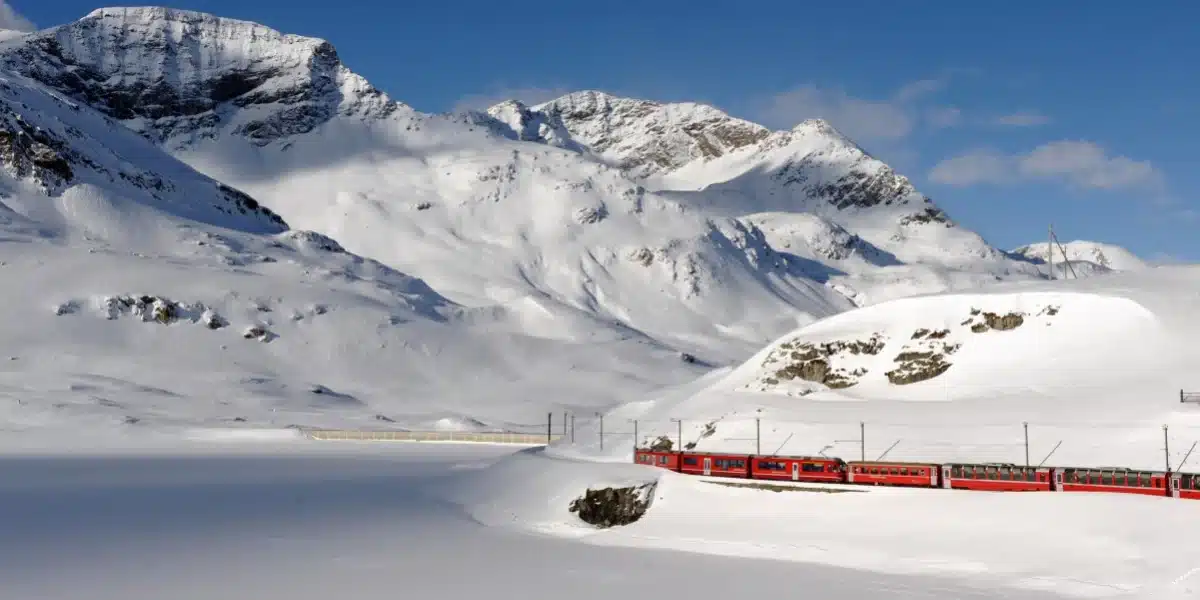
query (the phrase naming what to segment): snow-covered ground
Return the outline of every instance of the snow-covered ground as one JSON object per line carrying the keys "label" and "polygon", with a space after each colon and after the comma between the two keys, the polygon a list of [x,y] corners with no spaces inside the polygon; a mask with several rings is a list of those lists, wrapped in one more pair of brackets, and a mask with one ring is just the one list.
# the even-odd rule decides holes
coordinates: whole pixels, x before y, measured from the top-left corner
{"label": "snow-covered ground", "polygon": [[675,595],[686,598],[791,597],[800,584],[808,597],[847,600],[868,598],[1048,600],[1056,596],[1037,592],[1015,593],[936,574],[894,575],[812,565],[590,545],[483,525],[444,495],[447,488],[478,480],[474,473],[512,450],[485,446],[372,445],[271,442],[253,446],[205,442],[154,454],[126,453],[89,456],[62,453],[0,458],[0,577],[5,598],[57,600],[212,600],[216,599],[323,600],[332,597],[473,598],[512,599],[566,597],[580,600]]}
{"label": "snow-covered ground", "polygon": [[[1193,502],[1160,498],[1096,494],[1016,494],[802,485],[778,491],[729,487],[730,480],[686,476],[639,465],[581,463],[561,451],[518,453],[471,477],[450,483],[451,497],[479,521],[500,528],[522,530],[598,545],[682,550],[693,553],[802,563],[805,575],[810,565],[927,578],[938,577],[975,588],[994,590],[995,597],[1025,598],[1025,593],[1044,592],[1063,597],[1200,598],[1200,548],[1191,542],[1191,532],[1200,531],[1200,513]],[[568,512],[567,504],[586,489],[639,484],[658,481],[653,503],[641,521],[619,528],[598,531]],[[866,583],[848,598],[896,597]],[[806,588],[811,597],[841,597]],[[922,592],[937,598],[938,590],[926,587]],[[955,590],[964,597],[977,597],[964,590]]]}

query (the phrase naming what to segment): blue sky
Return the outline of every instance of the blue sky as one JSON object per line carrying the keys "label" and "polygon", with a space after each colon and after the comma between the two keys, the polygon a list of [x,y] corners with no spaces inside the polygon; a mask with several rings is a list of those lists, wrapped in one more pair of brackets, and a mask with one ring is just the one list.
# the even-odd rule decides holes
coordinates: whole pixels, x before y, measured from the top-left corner
{"label": "blue sky", "polygon": [[[713,104],[735,115],[781,129],[814,115],[823,117],[905,175],[959,221],[1002,248],[1042,240],[1051,221],[1064,241],[1081,238],[1120,244],[1149,259],[1200,261],[1197,143],[1200,133],[1200,38],[1196,34],[1200,3],[1165,1],[1132,5],[1103,2],[895,2],[880,0],[853,4],[784,1],[745,3],[663,0],[652,2],[419,2],[278,0],[175,0],[170,6],[256,21],[286,32],[321,37],[333,42],[347,65],[396,98],[424,111],[439,112],[514,97],[533,102],[585,88],[663,101],[690,100]],[[81,0],[8,0],[12,11],[42,28],[77,19],[101,5]]]}

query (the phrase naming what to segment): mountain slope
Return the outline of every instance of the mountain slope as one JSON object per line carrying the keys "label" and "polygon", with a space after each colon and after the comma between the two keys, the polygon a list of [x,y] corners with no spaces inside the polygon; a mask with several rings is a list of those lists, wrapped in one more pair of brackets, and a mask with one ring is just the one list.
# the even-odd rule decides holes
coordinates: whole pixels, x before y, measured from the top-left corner
{"label": "mountain slope", "polygon": [[[105,112],[199,170],[247,191],[284,216],[290,224],[336,237],[352,251],[421,277],[452,300],[465,305],[584,316],[625,327],[716,362],[738,360],[781,332],[856,305],[902,294],[1010,278],[1040,278],[1035,264],[1011,258],[956,224],[903,178],[822,122],[807,122],[790,131],[774,132],[698,104],[663,105],[583,91],[533,108],[506,102],[485,113],[439,116],[422,114],[386,96],[342,65],[331,45],[322,40],[286,35],[255,24],[155,7],[97,10],[79,21],[13,41],[2,52],[8,66]],[[835,239],[845,230],[850,245],[809,251],[813,219]],[[871,248],[876,258],[853,264],[826,256],[853,247]],[[540,328],[553,337],[555,325]]]}
{"label": "mountain slope", "polygon": [[310,231],[294,230],[247,195],[201,175],[126,128],[19,75],[0,70],[0,271],[6,283],[0,291],[0,335],[6,342],[0,361],[0,425],[8,434],[59,430],[65,435],[148,432],[200,426],[498,427],[540,422],[548,411],[584,411],[697,376],[705,366],[681,361],[676,352],[625,329],[533,303],[475,309],[448,300],[423,281],[347,251],[333,239]]}

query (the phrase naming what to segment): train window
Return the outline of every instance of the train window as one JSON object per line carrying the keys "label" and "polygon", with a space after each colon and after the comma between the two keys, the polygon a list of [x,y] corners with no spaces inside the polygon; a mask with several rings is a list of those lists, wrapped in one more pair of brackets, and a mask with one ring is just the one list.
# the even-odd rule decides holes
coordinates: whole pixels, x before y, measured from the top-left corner
{"label": "train window", "polygon": [[685,465],[694,466],[698,465],[698,459],[694,457],[687,457],[682,460]]}
{"label": "train window", "polygon": [[663,465],[669,464],[668,463],[668,457],[666,456],[660,456],[659,459],[659,463]]}
{"label": "train window", "polygon": [[1011,480],[1012,478],[1010,469],[1006,467],[998,468],[998,479],[1006,481]]}
{"label": "train window", "polygon": [[909,471],[907,467],[903,467],[899,469],[900,473],[898,474],[906,476],[909,475]]}
{"label": "train window", "polygon": [[823,466],[819,464],[809,463],[804,463],[802,466],[802,470],[805,472],[823,472],[824,470]]}
{"label": "train window", "polygon": [[870,467],[870,473],[873,475],[878,475],[880,470],[876,467],[872,467],[871,469]]}
{"label": "train window", "polygon": [[998,470],[994,467],[989,467],[985,470],[987,479],[994,480],[998,478]]}
{"label": "train window", "polygon": [[953,465],[951,469],[951,476],[957,478],[962,478],[962,467],[957,465]]}
{"label": "train window", "polygon": [[1114,473],[1106,471],[1101,473],[1101,484],[1108,485],[1114,485]]}

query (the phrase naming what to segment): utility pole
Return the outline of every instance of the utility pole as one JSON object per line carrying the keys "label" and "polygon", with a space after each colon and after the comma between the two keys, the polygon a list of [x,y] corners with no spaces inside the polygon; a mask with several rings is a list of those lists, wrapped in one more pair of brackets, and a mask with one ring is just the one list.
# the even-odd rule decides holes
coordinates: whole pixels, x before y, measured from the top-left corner
{"label": "utility pole", "polygon": [[639,439],[638,434],[638,420],[633,420],[634,432],[634,439],[633,448],[635,452],[638,450],[639,443],[638,440]]}
{"label": "utility pole", "polygon": [[1050,279],[1055,279],[1054,265],[1053,262],[1054,236],[1052,223],[1048,228],[1048,241],[1047,245],[1048,255],[1049,275]]}
{"label": "utility pole", "polygon": [[1169,475],[1172,471],[1169,456],[1169,442],[1168,425],[1163,424],[1164,440],[1164,449],[1166,466],[1166,470]]}
{"label": "utility pole", "polygon": [[755,454],[760,456],[761,452],[761,435],[760,418],[756,418],[756,450]]}
{"label": "utility pole", "polygon": [[865,422],[860,422],[860,460],[865,461]]}
{"label": "utility pole", "polygon": [[604,437],[603,420],[603,416],[600,412],[595,414],[599,417],[599,447],[602,452],[604,445]]}
{"label": "utility pole", "polygon": [[1025,466],[1028,467],[1030,463],[1029,450],[1028,422],[1023,422],[1024,433],[1025,453]]}
{"label": "utility pole", "polygon": [[548,412],[547,429],[546,433],[547,437],[546,442],[547,446],[551,444],[552,438],[552,424],[553,412]]}

